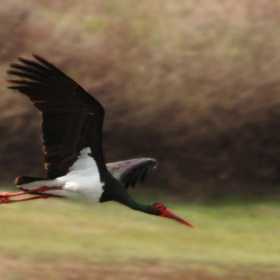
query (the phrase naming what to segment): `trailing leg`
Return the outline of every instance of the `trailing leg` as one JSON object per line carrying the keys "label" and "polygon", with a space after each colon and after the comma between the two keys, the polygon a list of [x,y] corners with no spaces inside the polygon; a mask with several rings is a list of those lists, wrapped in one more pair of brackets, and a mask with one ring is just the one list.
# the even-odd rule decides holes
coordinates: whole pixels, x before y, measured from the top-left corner
{"label": "trailing leg", "polygon": [[58,196],[49,194],[44,194],[31,197],[15,199],[11,199],[8,197],[2,196],[2,194],[0,194],[0,204],[6,204],[10,203],[26,201],[30,200],[39,199],[41,198],[46,199],[52,197],[60,197],[62,196]]}
{"label": "trailing leg", "polygon": [[[58,195],[46,194],[40,194],[46,191],[55,190],[60,190],[63,188],[61,187],[49,187],[43,186],[36,189],[28,190],[24,190],[20,192],[11,193],[7,192],[0,193],[0,204],[4,204],[8,203],[19,202],[24,201],[37,199],[42,198],[47,199],[45,198],[56,197],[62,197]],[[15,196],[24,195],[27,194],[37,194],[39,195],[31,197],[16,199],[10,199],[8,198]]]}

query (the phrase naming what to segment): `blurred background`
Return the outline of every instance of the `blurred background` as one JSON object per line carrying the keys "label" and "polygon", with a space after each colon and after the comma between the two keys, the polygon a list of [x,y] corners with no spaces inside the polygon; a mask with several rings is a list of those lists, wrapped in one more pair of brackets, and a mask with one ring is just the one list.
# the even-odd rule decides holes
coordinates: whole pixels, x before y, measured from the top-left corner
{"label": "blurred background", "polygon": [[[100,245],[99,232],[94,231],[84,212],[89,211],[88,218],[93,222],[89,205],[83,206],[78,203],[55,202],[56,215],[48,218],[48,213],[33,219],[33,213],[40,209],[44,212],[51,201],[33,202],[22,205],[4,205],[0,216],[6,220],[2,249],[4,279],[93,279],[92,274],[101,279],[230,279],[269,279],[279,279],[280,273],[277,269],[280,260],[279,227],[280,135],[280,1],[246,0],[237,3],[233,0],[147,0],[113,1],[93,0],[76,1],[70,0],[11,0],[0,4],[0,76],[2,80],[0,91],[0,180],[3,188],[11,186],[15,177],[21,175],[40,177],[44,175],[40,125],[40,116],[25,97],[6,89],[6,71],[19,55],[30,59],[32,53],[40,55],[69,75],[102,103],[106,111],[104,130],[104,149],[107,162],[140,157],[155,157],[158,161],[158,170],[149,175],[146,185],[139,186],[134,194],[145,201],[159,198],[170,203],[200,229],[193,231],[162,221],[130,212],[131,220],[124,209],[114,206],[96,206],[95,212],[105,215],[117,235],[121,232],[132,238],[131,243],[116,246],[115,240],[107,236],[106,226],[101,225],[103,242],[112,244],[98,249],[98,257],[91,259],[89,253],[55,243],[55,238],[36,232],[38,220],[43,219],[47,231],[52,227],[52,233],[59,239],[60,233],[56,227],[65,213],[59,210],[62,206],[75,216],[74,211],[82,212],[73,223],[89,233],[87,246],[80,244],[81,248],[95,248],[90,239],[95,234]],[[166,227],[172,236],[178,234],[177,245],[166,239],[159,251],[150,252],[152,245]],[[46,269],[38,268],[43,274],[30,274],[27,263],[32,267],[39,256]],[[127,218],[127,228],[115,222],[115,216],[111,216],[115,208]],[[81,232],[69,231],[65,229],[70,244],[74,241],[79,243]],[[25,234],[21,244],[10,230],[15,230],[14,223],[23,226],[17,229]],[[65,256],[78,251],[78,261],[69,261],[73,266],[62,263]],[[32,227],[33,241],[44,236],[46,244],[39,249],[29,239]],[[58,274],[48,274],[53,267],[52,259],[58,261],[62,268]],[[140,242],[133,233],[140,235],[142,254],[135,254],[135,242]],[[17,213],[30,209],[23,224]],[[134,216],[150,225],[130,224]],[[243,252],[249,240],[255,243]],[[11,268],[20,268],[17,274],[11,274]],[[191,237],[194,243],[181,245]],[[256,231],[255,227],[265,227],[266,231]],[[108,252],[108,248],[115,252],[112,257]],[[109,268],[104,259],[112,261]],[[117,261],[123,260],[123,270]],[[25,251],[34,252],[23,257]],[[133,225],[135,232],[128,231]],[[217,249],[217,258],[212,256]],[[229,248],[237,250],[235,255]],[[138,269],[134,270],[136,261]]]}

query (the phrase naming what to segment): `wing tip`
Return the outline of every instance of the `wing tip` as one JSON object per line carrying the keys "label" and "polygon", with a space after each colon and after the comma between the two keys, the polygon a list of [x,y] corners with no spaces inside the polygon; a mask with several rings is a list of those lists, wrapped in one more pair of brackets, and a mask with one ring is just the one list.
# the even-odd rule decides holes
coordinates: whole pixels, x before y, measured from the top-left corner
{"label": "wing tip", "polygon": [[143,183],[146,177],[148,172],[155,170],[157,167],[157,163],[156,159],[150,158],[137,158],[139,159],[135,159],[118,162],[107,164],[107,167],[114,177],[114,175],[122,182],[126,189],[130,187],[135,188],[136,185],[138,181],[139,182]]}

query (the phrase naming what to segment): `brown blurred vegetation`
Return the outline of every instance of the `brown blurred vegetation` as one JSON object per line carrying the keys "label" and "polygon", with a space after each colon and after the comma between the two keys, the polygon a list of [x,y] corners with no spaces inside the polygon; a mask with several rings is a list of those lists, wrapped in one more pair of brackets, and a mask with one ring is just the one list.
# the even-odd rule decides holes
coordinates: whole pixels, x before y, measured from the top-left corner
{"label": "brown blurred vegetation", "polygon": [[17,56],[30,57],[31,52],[41,55],[67,73],[98,99],[107,110],[104,130],[104,146],[107,162],[141,156],[155,157],[159,162],[158,173],[151,176],[153,184],[182,191],[192,197],[208,196],[212,194],[249,192],[255,194],[279,191],[280,176],[280,1],[245,0],[236,4],[235,0],[195,0],[180,1],[147,0],[115,1],[87,0],[82,2],[67,0],[11,1],[0,5],[0,73],[3,82],[0,91],[0,130],[1,136],[0,153],[1,181],[11,181],[15,175],[30,175],[39,176],[43,174],[42,163],[43,155],[41,151],[39,116],[26,99],[18,94],[8,91],[4,81],[9,62],[14,62]]}

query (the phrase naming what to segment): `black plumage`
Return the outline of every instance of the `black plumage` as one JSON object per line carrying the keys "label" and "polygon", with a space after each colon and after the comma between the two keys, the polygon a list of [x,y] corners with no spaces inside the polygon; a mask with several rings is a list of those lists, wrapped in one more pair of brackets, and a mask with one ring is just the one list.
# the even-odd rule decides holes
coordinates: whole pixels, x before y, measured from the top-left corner
{"label": "black plumage", "polygon": [[106,170],[102,147],[102,130],[104,115],[104,109],[99,102],[74,81],[57,68],[37,55],[33,55],[37,62],[19,58],[20,64],[14,63],[10,65],[11,69],[6,73],[23,78],[20,80],[10,80],[14,85],[8,87],[22,93],[28,96],[32,102],[42,114],[42,122],[43,140],[45,156],[45,167],[47,171],[47,178],[54,178],[65,175],[76,160],[81,150],[86,147],[90,147],[92,152],[91,154],[97,163],[101,175]]}

